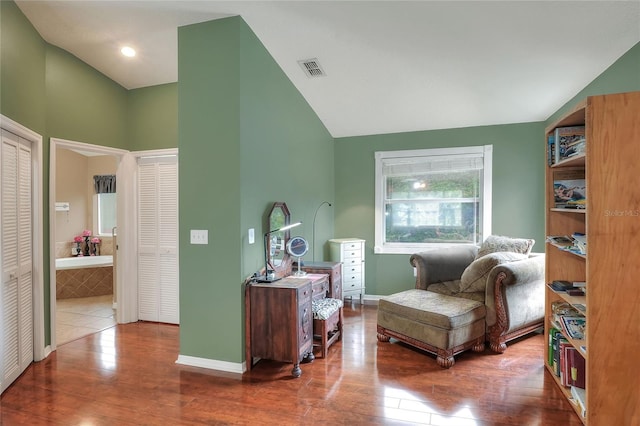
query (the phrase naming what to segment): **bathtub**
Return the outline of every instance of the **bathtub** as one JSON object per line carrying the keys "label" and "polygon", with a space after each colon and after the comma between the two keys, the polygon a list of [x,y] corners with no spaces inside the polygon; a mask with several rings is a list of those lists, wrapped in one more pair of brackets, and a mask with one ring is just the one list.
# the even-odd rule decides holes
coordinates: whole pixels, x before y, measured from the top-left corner
{"label": "bathtub", "polygon": [[113,266],[113,260],[112,255],[102,255],[100,256],[86,256],[62,258],[57,258],[55,262],[56,266],[56,271],[71,269],[78,269],[100,267]]}
{"label": "bathtub", "polygon": [[113,258],[110,254],[101,256],[86,256],[63,258],[56,259],[56,299],[64,299],[108,295],[113,294]]}

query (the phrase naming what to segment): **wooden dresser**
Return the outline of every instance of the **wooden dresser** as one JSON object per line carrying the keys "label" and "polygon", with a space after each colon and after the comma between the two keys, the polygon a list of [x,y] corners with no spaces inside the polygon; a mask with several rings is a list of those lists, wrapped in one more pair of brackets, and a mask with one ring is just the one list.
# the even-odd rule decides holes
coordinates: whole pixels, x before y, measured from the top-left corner
{"label": "wooden dresser", "polygon": [[302,372],[299,365],[306,356],[309,360],[313,360],[313,345],[312,290],[312,279],[286,277],[278,281],[271,283],[248,283],[245,290],[245,357],[248,372],[253,368],[254,358],[266,359],[293,363],[292,375],[298,378]]}
{"label": "wooden dresser", "polygon": [[339,262],[309,262],[305,261],[300,267],[302,270],[311,274],[327,274],[329,281],[329,289],[327,297],[338,299],[342,299],[342,264]]}

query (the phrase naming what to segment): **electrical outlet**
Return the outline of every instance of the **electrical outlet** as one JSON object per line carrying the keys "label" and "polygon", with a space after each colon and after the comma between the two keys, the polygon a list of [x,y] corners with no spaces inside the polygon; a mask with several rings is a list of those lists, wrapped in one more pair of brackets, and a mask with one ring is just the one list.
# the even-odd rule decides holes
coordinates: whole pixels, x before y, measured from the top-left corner
{"label": "electrical outlet", "polygon": [[193,244],[200,244],[204,245],[208,244],[208,230],[193,230],[193,228],[190,232],[190,243]]}

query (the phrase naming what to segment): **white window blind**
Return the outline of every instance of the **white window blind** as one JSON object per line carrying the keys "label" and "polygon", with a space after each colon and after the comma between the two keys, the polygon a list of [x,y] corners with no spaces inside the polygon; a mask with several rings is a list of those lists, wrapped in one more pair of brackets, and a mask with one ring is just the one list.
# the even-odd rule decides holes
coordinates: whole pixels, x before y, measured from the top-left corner
{"label": "white window blind", "polygon": [[375,152],[375,240],[374,253],[404,253],[408,254],[438,246],[458,244],[478,244],[490,230],[491,204],[491,145],[471,147]]}

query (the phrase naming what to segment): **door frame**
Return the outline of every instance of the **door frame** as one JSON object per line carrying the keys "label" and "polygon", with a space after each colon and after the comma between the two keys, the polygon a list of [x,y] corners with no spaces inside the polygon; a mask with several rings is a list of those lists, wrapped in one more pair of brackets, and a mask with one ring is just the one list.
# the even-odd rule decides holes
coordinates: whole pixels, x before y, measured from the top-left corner
{"label": "door frame", "polygon": [[[49,198],[49,238],[50,262],[49,266],[50,272],[50,307],[51,351],[55,350],[57,346],[56,337],[56,282],[55,257],[56,214],[55,210],[56,196],[56,152],[57,148],[72,149],[81,150],[104,155],[111,155],[116,157],[118,165],[122,162],[124,157],[130,152],[126,150],[57,138],[50,138]],[[117,281],[118,288],[116,293],[118,306],[127,305],[127,293],[120,291],[121,281],[119,278]],[[125,175],[125,181],[120,184],[126,187],[133,183],[131,176]],[[122,262],[116,262],[117,271],[114,271],[117,276],[123,276],[119,273],[123,270]],[[118,323],[125,322],[129,322],[121,318],[121,315],[117,315]],[[126,251],[126,238],[118,245],[123,245]],[[118,214],[118,224],[122,218]],[[118,313],[122,310],[119,308]]]}
{"label": "door frame", "polygon": [[44,319],[45,315],[44,304],[44,241],[43,174],[43,136],[5,116],[0,113],[0,127],[31,142],[32,206],[32,256],[33,268],[32,273],[33,283],[33,339],[34,361],[40,361],[50,354],[50,348],[45,346],[45,336]]}

